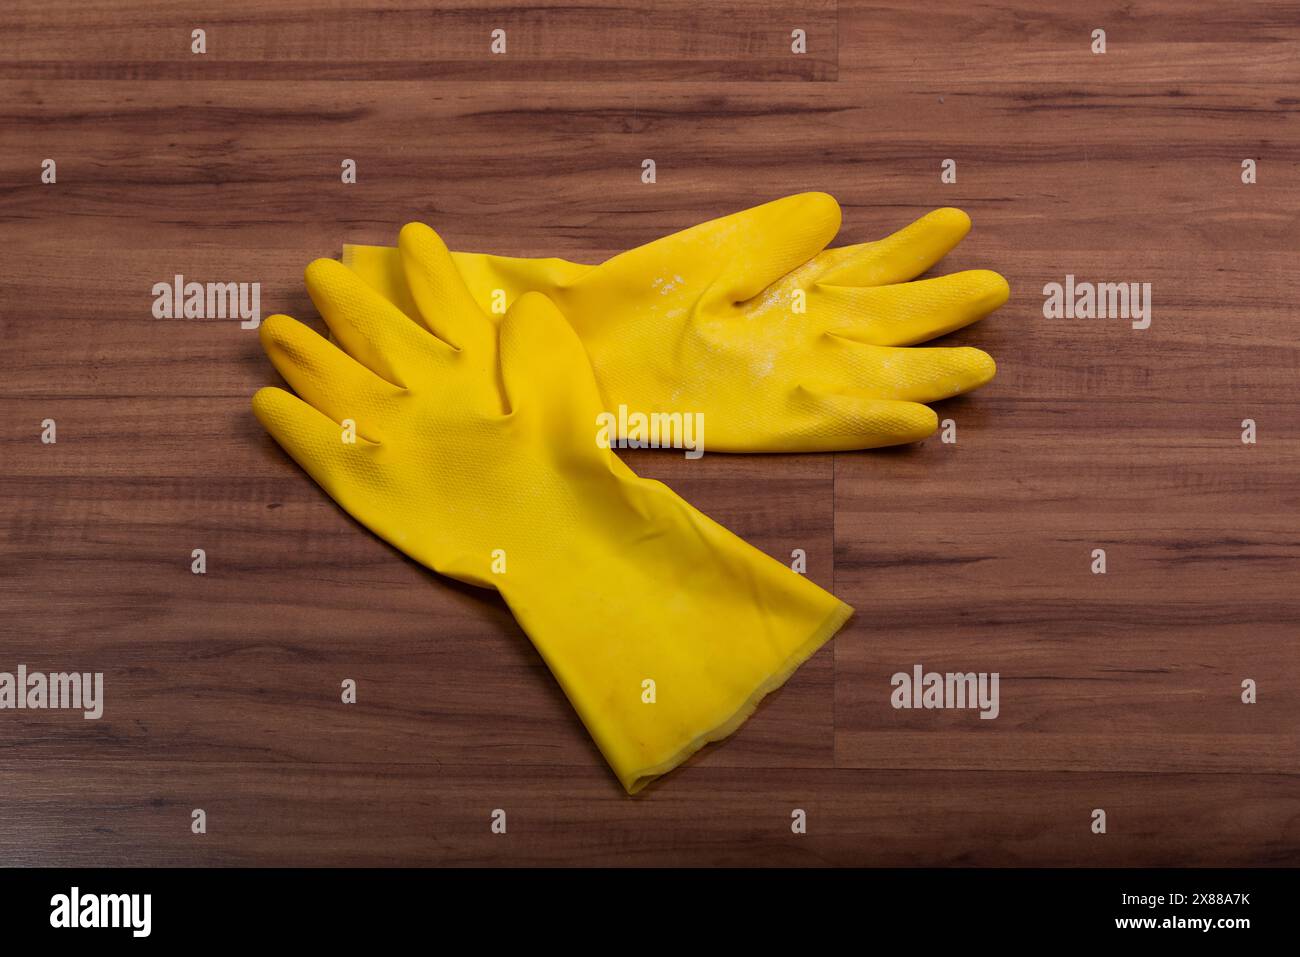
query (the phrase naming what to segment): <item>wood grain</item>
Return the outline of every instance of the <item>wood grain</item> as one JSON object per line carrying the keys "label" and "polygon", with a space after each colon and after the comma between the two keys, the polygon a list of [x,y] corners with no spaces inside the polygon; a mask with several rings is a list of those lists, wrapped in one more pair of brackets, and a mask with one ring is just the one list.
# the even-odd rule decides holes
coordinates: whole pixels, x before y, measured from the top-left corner
{"label": "wood grain", "polygon": [[[1293,865],[1300,862],[1300,489],[1296,249],[1300,248],[1300,4],[1029,4],[795,2],[544,3],[168,4],[20,0],[0,12],[0,412],[0,669],[104,670],[110,702],[101,721],[61,712],[0,712],[0,863],[15,864]],[[436,578],[358,528],[283,455],[248,414],[248,395],[275,378],[252,333],[231,322],[153,320],[151,286],[172,277],[262,283],[262,306],[320,324],[300,283],[303,265],[350,242],[391,242],[403,221],[428,220],[456,247],[593,260],[713,216],[802,189],[830,190],[845,208],[839,244],[874,239],[940,204],[968,209],[976,229],[936,271],[994,267],[1011,280],[1013,299],[991,319],[947,339],[991,351],[1000,375],[981,392],[939,405],[959,441],[836,456],[629,455],[629,460],[780,560],[805,548],[811,577],[856,605],[858,616],[738,733],[634,800],[624,796],[504,605],[492,595]],[[1001,673],[1002,715],[891,709],[889,675],[913,666]],[[1153,324],[1043,319],[1042,287],[1065,277],[1153,283]],[[490,30],[508,29],[508,55],[487,54]],[[359,681],[358,705],[338,704],[339,681]],[[209,54],[188,53],[192,28],[208,30]],[[1241,679],[1259,681],[1259,704],[1240,704]],[[808,30],[809,54],[789,54],[793,28]],[[487,815],[508,811],[509,835],[491,835]],[[358,184],[339,184],[341,159],[357,160]],[[194,807],[208,810],[209,834],[189,833]],[[43,418],[58,420],[58,445],[38,441]],[[809,812],[808,835],[789,833],[793,808]],[[188,571],[194,547],[208,550],[208,575]],[[1259,444],[1240,443],[1241,419],[1258,421]],[[1259,161],[1259,183],[1240,183],[1243,158]],[[942,159],[958,160],[958,183],[939,182]],[[39,183],[44,158],[58,161],[57,185]],[[1110,816],[1106,836],[1088,831],[1096,807]],[[1096,547],[1107,549],[1108,575],[1088,570]],[[1105,57],[1088,51],[1096,27],[1109,35]],[[658,183],[639,182],[644,157],[657,161]]]}

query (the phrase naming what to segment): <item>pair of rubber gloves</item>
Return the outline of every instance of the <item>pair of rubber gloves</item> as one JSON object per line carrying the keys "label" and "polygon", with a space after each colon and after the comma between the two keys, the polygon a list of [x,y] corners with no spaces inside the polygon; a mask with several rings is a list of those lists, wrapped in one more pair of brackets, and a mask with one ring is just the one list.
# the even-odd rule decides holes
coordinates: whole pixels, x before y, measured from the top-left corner
{"label": "pair of rubber gloves", "polygon": [[[1008,286],[998,274],[979,270],[914,282],[970,229],[965,213],[942,208],[880,242],[826,250],[840,223],[839,206],[825,193],[786,198],[683,231],[593,266],[450,252],[431,228],[413,223],[402,229],[397,248],[347,246],[342,262],[317,259],[305,271],[308,291],[332,333],[333,343],[285,315],[272,316],[260,325],[261,344],[296,396],[275,387],[257,391],[252,409],[269,433],[355,519],[423,565],[459,580],[498,590],[544,659],[627,792],[634,793],[711,741],[730,734],[851,616],[851,607],[701,514],[660,482],[640,478],[597,438],[601,413],[624,404],[633,411],[704,413],[711,450],[794,451],[864,448],[918,440],[936,429],[936,416],[924,403],[968,391],[993,377],[994,362],[978,349],[902,348],[969,324],[1005,302]],[[502,294],[511,304],[502,319],[490,307]]]}

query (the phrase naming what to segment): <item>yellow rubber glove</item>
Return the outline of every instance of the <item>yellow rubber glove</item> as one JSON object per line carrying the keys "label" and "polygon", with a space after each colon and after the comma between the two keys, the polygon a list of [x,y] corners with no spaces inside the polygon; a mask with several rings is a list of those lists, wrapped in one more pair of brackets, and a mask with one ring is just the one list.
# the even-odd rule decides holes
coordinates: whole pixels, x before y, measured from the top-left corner
{"label": "yellow rubber glove", "polygon": [[[318,259],[306,269],[308,291],[344,351],[288,316],[272,315],[259,328],[263,348],[298,396],[264,387],[253,398],[253,411],[270,434],[350,515],[412,558],[442,574],[499,591],[550,668],[627,792],[635,792],[706,744],[734,732],[760,701],[837,631],[851,613],[849,606],[710,520],[657,481],[641,479],[595,439],[601,400],[581,343],[555,306],[539,294],[520,296],[498,329],[473,301],[441,240],[426,225],[405,226],[398,242],[422,308],[409,317],[336,261]],[[347,443],[347,420],[355,424],[356,442]]]}
{"label": "yellow rubber glove", "polygon": [[[902,348],[961,328],[1002,305],[1010,294],[1005,278],[994,272],[978,269],[909,283],[949,252],[970,229],[969,216],[957,209],[937,209],[883,241],[825,250],[841,224],[838,203],[825,193],[806,192],[696,226],[589,267],[557,259],[523,259],[455,252],[454,260],[476,300],[488,311],[529,291],[540,291],[555,302],[577,331],[587,351],[608,412],[624,405],[630,413],[703,413],[709,450],[736,452],[845,450],[915,442],[937,429],[937,415],[923,404],[963,393],[990,381],[996,369],[991,357],[975,348]],[[342,261],[393,302],[413,309],[397,249],[347,244]]]}

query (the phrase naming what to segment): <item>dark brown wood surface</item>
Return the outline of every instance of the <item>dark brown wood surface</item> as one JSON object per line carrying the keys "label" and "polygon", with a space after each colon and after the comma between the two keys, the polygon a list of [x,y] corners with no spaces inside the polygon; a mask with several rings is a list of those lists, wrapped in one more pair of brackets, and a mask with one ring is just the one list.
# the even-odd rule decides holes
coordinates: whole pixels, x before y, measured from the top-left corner
{"label": "dark brown wood surface", "polygon": [[[784,2],[325,4],[18,1],[0,11],[0,521],[0,669],[104,671],[106,715],[0,710],[0,864],[788,864],[1251,865],[1300,863],[1300,328],[1297,323],[1300,181],[1300,3],[934,3]],[[976,228],[937,271],[993,267],[1011,280],[1012,300],[993,317],[948,339],[990,350],[1000,373],[983,391],[939,405],[959,437],[891,451],[799,456],[631,454],[630,461],[778,559],[805,548],[811,577],[856,606],[856,618],[737,733],[634,800],[623,795],[536,654],[496,596],[436,578],[355,525],[264,435],[247,408],[251,392],[276,378],[252,333],[229,321],[154,321],[151,286],[172,277],[262,283],[262,308],[318,322],[301,285],[302,266],[350,241],[389,243],[406,220],[428,221],[456,247],[593,260],[702,220],[806,188],[831,191],[845,208],[839,244],[877,238],[937,205],[961,206]],[[919,663],[928,669],[1000,672],[1002,715],[891,709],[889,675]],[[1042,318],[1043,286],[1070,273],[1082,280],[1153,283],[1153,324]],[[790,30],[808,31],[808,54],[790,54]],[[191,549],[207,550],[207,575],[190,574]],[[339,703],[344,678],[359,682],[358,704]],[[496,27],[508,33],[506,56],[487,53]],[[1092,549],[1107,549],[1108,574],[1090,573]],[[358,161],[358,183],[340,184],[342,159]],[[791,834],[792,809],[808,811],[808,834]],[[494,808],[507,810],[508,834],[489,833]],[[208,53],[189,53],[195,27],[207,29]],[[44,418],[57,420],[57,445],[39,442]],[[939,182],[945,158],[958,160],[958,183]],[[43,159],[57,160],[57,184],[39,182]],[[190,833],[192,809],[207,811],[207,834]],[[1107,810],[1107,834],[1090,832],[1092,809]],[[1244,418],[1258,422],[1258,444],[1240,442]],[[644,157],[658,163],[657,184],[640,183]],[[1107,30],[1107,54],[1089,51],[1094,28]],[[1258,184],[1240,182],[1245,158],[1258,161]],[[1246,678],[1258,681],[1258,704],[1240,702]]]}

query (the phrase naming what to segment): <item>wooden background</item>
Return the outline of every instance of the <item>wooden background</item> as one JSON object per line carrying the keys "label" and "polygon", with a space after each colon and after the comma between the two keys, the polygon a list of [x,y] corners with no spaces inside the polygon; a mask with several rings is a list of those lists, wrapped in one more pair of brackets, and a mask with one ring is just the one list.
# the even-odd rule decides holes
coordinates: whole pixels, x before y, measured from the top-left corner
{"label": "wooden background", "polygon": [[[1272,865],[1300,863],[1300,496],[1296,254],[1300,247],[1300,3],[912,3],[807,0],[718,3],[313,3],[20,0],[0,12],[0,490],[0,669],[105,671],[107,714],[0,711],[0,864],[479,864]],[[746,457],[635,453],[630,460],[778,559],[805,548],[811,577],[857,606],[857,617],[740,731],[636,799],[625,797],[525,638],[496,596],[435,578],[353,524],[258,428],[247,398],[276,377],[252,333],[229,321],[153,321],[151,285],[171,278],[262,283],[262,308],[317,321],[301,284],[302,266],[350,241],[392,242],[402,222],[427,220],[457,247],[592,260],[705,219],[806,188],[832,191],[846,211],[838,244],[875,239],[939,204],[966,208],[976,228],[939,271],[992,267],[1010,278],[1012,300],[991,319],[948,338],[990,350],[1001,371],[985,390],[941,405],[960,439],[874,453]],[[892,710],[888,676],[913,666],[1001,672],[1002,716]],[[1042,319],[1042,286],[1064,278],[1153,283],[1153,325]],[[495,27],[508,30],[508,55],[486,53]],[[359,681],[359,704],[339,704],[340,681]],[[189,54],[192,28],[208,30],[208,54]],[[1109,574],[1089,573],[1094,547],[1108,549]],[[1240,183],[1241,159],[1259,161],[1259,184]],[[208,834],[190,834],[190,809],[207,810]],[[1243,678],[1259,682],[1259,704],[1239,703]],[[508,811],[508,835],[488,832],[493,808]],[[339,183],[342,158],[358,161],[359,183]],[[1258,421],[1258,445],[1240,443],[1241,419]],[[43,418],[58,421],[58,445],[38,441]],[[1109,833],[1090,833],[1091,809],[1107,809]],[[942,159],[958,160],[958,184],[940,184]],[[793,28],[808,31],[808,54],[789,53]],[[207,576],[189,572],[194,547],[207,549]],[[790,834],[794,807],[809,812],[808,834]],[[644,157],[658,161],[658,184],[639,182]],[[39,183],[45,157],[57,160],[57,185]],[[1107,30],[1108,53],[1090,53],[1092,29]]]}

